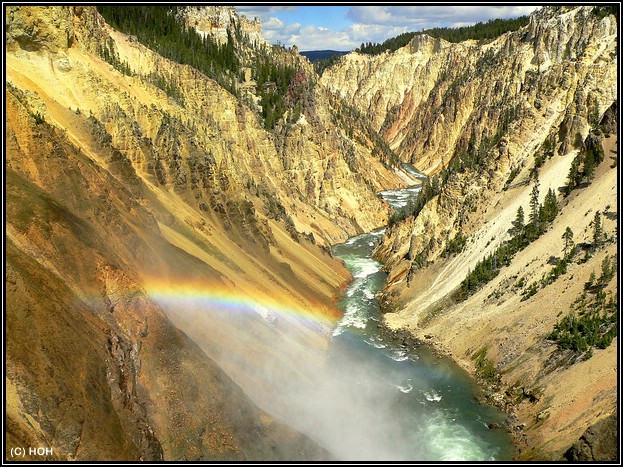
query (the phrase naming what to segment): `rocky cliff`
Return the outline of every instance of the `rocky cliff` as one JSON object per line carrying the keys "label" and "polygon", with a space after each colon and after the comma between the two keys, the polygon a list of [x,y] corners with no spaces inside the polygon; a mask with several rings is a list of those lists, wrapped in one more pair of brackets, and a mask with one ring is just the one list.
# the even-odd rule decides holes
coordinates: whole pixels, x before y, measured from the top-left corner
{"label": "rocky cliff", "polygon": [[565,454],[565,459],[572,462],[607,461],[618,460],[618,450],[616,441],[618,437],[617,418],[616,413],[604,419],[587,429],[578,442],[575,443]]}
{"label": "rocky cliff", "polygon": [[[459,43],[452,43],[425,35],[416,35],[408,45],[393,53],[387,52],[373,56],[354,53],[344,56],[339,63],[324,72],[321,80],[328,88],[371,116],[375,126],[403,160],[413,162],[418,169],[430,174],[437,173],[448,164],[451,158],[472,146],[478,147],[498,133],[529,133],[535,128],[548,130],[564,121],[559,140],[565,153],[577,132],[586,135],[589,125],[575,114],[603,114],[616,97],[613,70],[617,25],[613,15],[601,18],[592,13],[592,7],[565,8],[557,7],[538,10],[531,16],[529,25],[517,31],[505,34],[490,42],[472,40]],[[529,138],[516,142],[522,147],[531,147],[536,143]],[[535,121],[528,129],[526,119]]]}
{"label": "rocky cliff", "polygon": [[[7,457],[14,446],[51,446],[54,460],[124,460],[319,459],[328,455],[313,442],[266,413],[294,413],[281,396],[303,382],[321,362],[331,323],[338,315],[334,300],[349,273],[327,253],[325,246],[385,223],[390,208],[375,196],[375,190],[404,184],[391,167],[375,155],[385,151],[365,124],[344,125],[340,103],[316,85],[308,62],[282,49],[274,51],[281,63],[300,64],[285,113],[267,131],[253,81],[226,73],[218,79],[236,79],[230,91],[195,68],[167,59],[106,23],[95,7],[13,7],[6,10],[7,342]],[[229,22],[250,26],[228,10],[190,10],[185,18],[199,29],[210,23],[210,34],[220,34]],[[252,60],[262,54],[263,44],[252,53],[250,30],[239,45],[238,60]],[[272,384],[289,377],[293,386],[271,385],[263,372],[272,369]],[[307,99],[291,118],[299,93],[299,84]]]}
{"label": "rocky cliff", "polygon": [[[405,115],[397,120],[404,126],[421,125],[411,133],[415,139],[398,150],[402,157],[410,159],[421,169],[430,173],[441,172],[438,180],[443,179],[443,189],[434,192],[417,220],[410,219],[387,235],[385,245],[377,254],[391,267],[406,256],[426,261],[437,259],[458,232],[469,233],[481,207],[486,205],[522,168],[533,165],[534,157],[544,154],[550,146],[556,154],[562,156],[571,153],[578,138],[585,139],[590,127],[596,125],[617,97],[615,70],[616,21],[612,15],[601,18],[592,13],[590,8],[575,8],[570,10],[545,9],[534,14],[525,29],[506,34],[486,45],[460,43],[448,49],[470,47],[470,51],[456,52],[468,62],[457,63],[443,71],[444,79],[435,83],[436,88],[445,87],[444,92],[431,91],[427,100],[417,107],[425,114]],[[395,241],[409,235],[409,230],[413,233],[411,242]],[[447,78],[448,73],[456,73],[461,70],[460,79]]]}
{"label": "rocky cliff", "polygon": [[[153,282],[147,282],[144,276],[176,278],[185,283],[192,276],[199,285],[223,281],[214,269],[166,240],[153,215],[136,192],[142,188],[137,178],[120,160],[108,159],[104,166],[91,157],[98,154],[107,159],[113,151],[110,145],[100,145],[91,140],[86,119],[76,116],[73,135],[84,136],[79,145],[71,141],[65,130],[33,117],[30,103],[38,100],[9,85],[7,91],[7,199],[6,315],[7,457],[12,458],[10,447],[27,446],[51,448],[53,460],[127,460],[257,458],[289,457],[297,454],[272,452],[271,443],[305,447],[310,442],[266,417],[234,383],[232,379],[167,318],[153,298]],[[41,456],[30,456],[31,460],[42,460]]]}
{"label": "rocky cliff", "polygon": [[186,25],[195,28],[201,35],[209,35],[217,38],[220,43],[227,42],[228,30],[232,33],[236,28],[245,36],[248,41],[262,45],[268,45],[264,38],[260,21],[257,17],[251,20],[244,16],[239,16],[234,7],[216,6],[207,5],[205,6],[187,6],[182,8],[181,15]]}
{"label": "rocky cliff", "polygon": [[[470,41],[454,44],[420,34],[399,51],[372,56],[352,53],[324,73],[321,80],[337,94],[373,117],[375,126],[399,156],[430,175],[419,204],[406,213],[406,218],[390,227],[376,253],[390,274],[384,297],[388,325],[406,328],[444,350],[476,375],[488,374],[495,400],[513,414],[521,458],[559,458],[587,427],[611,413],[616,406],[616,342],[604,349],[595,349],[592,357],[570,365],[573,353],[562,353],[548,336],[562,318],[575,311],[592,271],[598,275],[602,262],[616,255],[617,135],[610,135],[597,143],[607,155],[592,176],[571,193],[565,188],[572,164],[601,131],[590,129],[607,128],[611,107],[616,108],[617,19],[588,7],[553,7],[535,11],[526,27],[488,42]],[[539,182],[537,199],[540,204],[551,188],[560,212],[546,233],[515,255],[484,287],[466,299],[458,294],[469,272],[512,237],[513,222],[521,205],[527,218],[536,178]],[[608,240],[583,260],[578,256],[561,280],[550,271],[563,257],[562,237],[567,226],[575,233],[575,244],[592,245],[597,211]],[[616,278],[603,283],[605,294],[616,293]]]}
{"label": "rocky cliff", "polygon": [[[326,84],[345,82],[345,86],[337,92],[356,106],[374,115],[377,126],[402,159],[412,162],[421,170],[444,179],[444,188],[433,196],[413,225],[404,224],[389,232],[378,256],[391,267],[407,256],[413,259],[418,253],[424,261],[436,259],[458,232],[470,232],[473,215],[469,215],[503,188],[511,175],[532,163],[534,154],[549,143],[560,156],[570,153],[579,134],[582,139],[616,99],[616,21],[612,15],[601,18],[592,13],[590,7],[569,9],[545,9],[535,13],[526,28],[506,34],[485,45],[474,41],[452,44],[425,36],[416,36],[409,45],[392,54],[364,57],[354,54],[344,57],[339,65],[326,71],[322,79]],[[370,85],[380,76],[379,82],[390,82],[387,93]],[[395,240],[409,235],[413,231],[411,242]],[[347,76],[364,83],[358,88]]]}

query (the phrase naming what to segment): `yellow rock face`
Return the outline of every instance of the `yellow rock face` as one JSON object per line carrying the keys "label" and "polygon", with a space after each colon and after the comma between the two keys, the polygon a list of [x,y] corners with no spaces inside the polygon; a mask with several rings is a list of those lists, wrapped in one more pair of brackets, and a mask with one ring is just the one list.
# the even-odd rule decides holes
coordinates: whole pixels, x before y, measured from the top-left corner
{"label": "yellow rock face", "polygon": [[[333,321],[339,316],[334,302],[350,275],[328,252],[326,247],[355,233],[383,225],[390,208],[376,197],[375,190],[403,185],[399,177],[371,155],[372,141],[351,139],[335,121],[325,90],[317,89],[315,111],[273,133],[266,132],[255,111],[196,70],[165,59],[106,25],[94,7],[13,8],[7,11],[6,151],[7,229],[7,385],[13,388],[7,410],[9,440],[16,445],[38,442],[53,448],[53,459],[233,459],[322,458],[325,454],[314,443],[263,413],[255,404],[268,408],[279,400],[279,392],[259,377],[257,368],[277,366],[284,375],[296,374],[294,384],[303,384],[320,362]],[[95,53],[104,43],[131,67],[131,76],[119,72]],[[150,83],[148,77],[156,72],[181,90],[177,101]],[[284,60],[303,60],[284,51]]]}

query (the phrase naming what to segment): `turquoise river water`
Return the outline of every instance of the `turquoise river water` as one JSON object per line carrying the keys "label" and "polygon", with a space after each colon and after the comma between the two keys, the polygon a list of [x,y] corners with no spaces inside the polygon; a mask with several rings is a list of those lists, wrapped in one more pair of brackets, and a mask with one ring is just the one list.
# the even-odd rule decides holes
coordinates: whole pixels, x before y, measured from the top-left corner
{"label": "turquoise river water", "polygon": [[[381,333],[378,326],[383,318],[375,295],[385,285],[386,275],[381,269],[382,265],[371,257],[374,247],[383,234],[382,229],[352,238],[334,248],[334,254],[343,260],[353,276],[353,280],[339,303],[344,315],[333,331],[328,357],[328,366],[334,377],[344,382],[342,387],[357,423],[346,424],[340,435],[349,446],[345,448],[349,458],[355,460],[414,461],[481,461],[512,460],[514,450],[510,436],[505,429],[488,429],[491,423],[503,425],[507,415],[495,408],[481,405],[474,399],[480,391],[474,380],[462,369],[450,359],[437,357],[424,346],[410,348]],[[418,194],[419,186],[406,189],[385,191],[380,194],[396,209],[400,209]]]}

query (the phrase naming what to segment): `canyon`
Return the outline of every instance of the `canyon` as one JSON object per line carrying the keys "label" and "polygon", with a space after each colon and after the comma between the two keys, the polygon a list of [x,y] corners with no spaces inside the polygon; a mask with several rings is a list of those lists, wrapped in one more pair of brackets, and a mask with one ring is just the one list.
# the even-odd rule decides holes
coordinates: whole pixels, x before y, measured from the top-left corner
{"label": "canyon", "polygon": [[[54,448],[48,460],[326,460],[335,455],[293,424],[294,412],[324,362],[330,335],[341,315],[335,303],[353,277],[331,247],[390,223],[374,253],[389,275],[381,297],[388,327],[406,331],[451,357],[488,387],[489,400],[509,412],[519,459],[560,460],[577,440],[591,440],[617,408],[617,341],[574,364],[547,337],[607,258],[618,258],[617,17],[596,14],[593,7],[545,7],[531,14],[528,25],[489,41],[451,42],[421,34],[404,47],[373,56],[351,51],[318,76],[310,62],[293,49],[266,44],[259,22],[240,17],[232,7],[191,7],[175,10],[175,19],[234,52],[239,70],[208,73],[167,57],[109,23],[95,6],[10,6],[5,13],[6,397],[6,457],[11,446],[34,445]],[[528,210],[535,171],[538,175],[541,202],[549,188],[556,192],[560,211],[549,227],[491,281],[463,302],[452,298],[471,269],[506,240],[519,205]],[[583,262],[572,262],[567,273],[523,301],[521,295],[562,257],[564,231],[571,227],[576,245],[591,245],[596,212],[603,214],[603,243]],[[399,162],[411,163],[439,187],[416,214],[395,220],[392,207],[376,193],[418,183]],[[590,181],[564,195],[570,166],[598,129],[605,157]],[[257,74],[263,64],[293,73],[284,90],[282,113],[266,114],[271,89],[280,85]],[[483,350],[498,379],[483,379],[475,355]],[[459,237],[467,238],[461,252],[447,255],[448,246]],[[617,296],[616,273],[604,289]],[[477,164],[464,162],[478,154]]]}

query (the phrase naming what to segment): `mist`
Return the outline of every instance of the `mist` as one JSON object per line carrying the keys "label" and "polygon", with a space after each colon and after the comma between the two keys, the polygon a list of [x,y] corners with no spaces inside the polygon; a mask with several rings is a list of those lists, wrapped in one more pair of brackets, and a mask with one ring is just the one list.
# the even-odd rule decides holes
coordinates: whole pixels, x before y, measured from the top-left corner
{"label": "mist", "polygon": [[[511,459],[513,450],[509,435],[503,430],[489,430],[490,424],[501,425],[506,415],[492,408],[480,406],[474,400],[479,388],[466,372],[448,359],[439,359],[424,348],[410,348],[379,332],[382,313],[375,296],[385,285],[386,277],[381,264],[372,258],[372,251],[385,230],[381,229],[348,239],[344,244],[333,246],[334,254],[343,261],[353,278],[338,305],[344,315],[337,323],[305,309],[291,309],[276,297],[252,298],[248,290],[234,289],[223,292],[218,286],[202,287],[154,297],[174,324],[188,335],[264,411],[312,439],[329,452],[337,461],[473,461]],[[420,185],[405,189],[384,191],[382,196],[397,210],[404,208],[419,193]],[[408,166],[404,167],[414,178],[421,176]]]}
{"label": "mist", "polygon": [[167,315],[199,345],[243,390],[263,410],[313,439],[330,452],[338,460],[398,460],[391,437],[392,427],[399,423],[400,414],[393,413],[386,400],[380,397],[381,389],[378,383],[364,377],[371,370],[360,362],[330,358],[327,345],[330,334],[324,323],[317,322],[318,335],[323,340],[315,341],[310,335],[310,324],[290,317],[277,316],[271,320],[249,310],[241,310],[233,313],[194,304],[159,301]]}
{"label": "mist", "polygon": [[[317,442],[337,460],[354,461],[449,460],[493,460],[495,448],[473,434],[468,426],[452,422],[454,408],[442,408],[444,402],[434,384],[448,385],[444,371],[438,372],[429,365],[421,365],[420,374],[415,374],[402,349],[369,345],[358,330],[346,330],[336,337],[331,336],[332,329],[326,322],[267,310],[263,304],[241,306],[225,310],[207,300],[159,298],[159,302],[170,319],[203,349],[261,409]],[[486,420],[475,420],[474,424],[485,425]]]}

